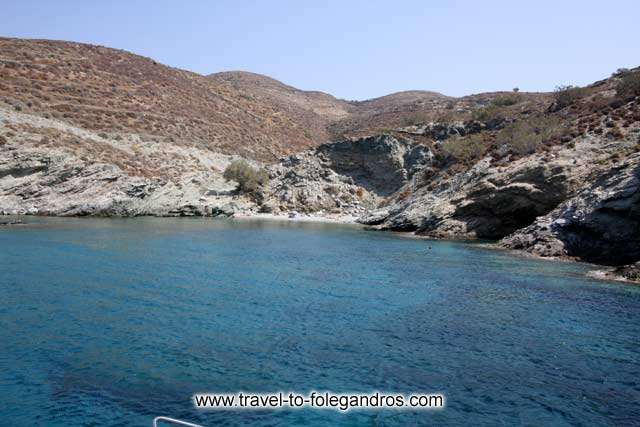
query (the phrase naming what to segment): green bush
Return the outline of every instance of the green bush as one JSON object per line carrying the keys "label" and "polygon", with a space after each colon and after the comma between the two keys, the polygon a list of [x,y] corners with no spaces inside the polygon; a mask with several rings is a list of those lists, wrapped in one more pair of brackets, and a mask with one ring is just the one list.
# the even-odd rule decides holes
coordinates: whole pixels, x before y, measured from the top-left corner
{"label": "green bush", "polygon": [[514,152],[521,155],[531,154],[536,151],[539,146],[546,141],[550,140],[553,136],[557,135],[560,129],[560,124],[557,118],[550,117],[538,116],[512,123],[501,130],[496,137],[496,142],[501,145],[505,145]]}
{"label": "green bush", "polygon": [[471,117],[475,120],[480,121],[485,123],[504,120],[505,116],[502,108],[492,103],[487,106],[474,110]]}
{"label": "green bush", "polygon": [[511,94],[501,95],[492,100],[491,104],[496,106],[503,107],[514,105],[522,101],[522,95],[515,93]]}
{"label": "green bush", "polygon": [[468,163],[478,159],[482,157],[486,151],[486,147],[480,134],[473,134],[465,137],[450,138],[445,141],[442,145],[443,152],[461,162]]}
{"label": "green bush", "polygon": [[587,93],[587,89],[568,85],[556,87],[554,94],[557,109],[561,109],[572,104],[578,100],[584,97]]}
{"label": "green bush", "polygon": [[616,93],[618,97],[625,98],[640,95],[640,71],[636,71],[634,72],[629,72],[623,73],[620,80],[617,85],[616,89]]}
{"label": "green bush", "polygon": [[235,180],[238,184],[238,189],[247,193],[254,193],[258,190],[262,189],[268,182],[268,174],[266,170],[252,167],[246,160],[235,160],[224,171],[223,175],[226,180]]}

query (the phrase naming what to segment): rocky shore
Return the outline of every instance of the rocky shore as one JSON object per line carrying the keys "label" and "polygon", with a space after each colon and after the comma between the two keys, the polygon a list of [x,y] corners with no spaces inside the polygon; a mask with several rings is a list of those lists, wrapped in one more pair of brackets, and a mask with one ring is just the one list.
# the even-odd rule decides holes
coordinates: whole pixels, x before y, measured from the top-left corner
{"label": "rocky shore", "polygon": [[[231,157],[200,153],[199,165],[180,179],[164,179],[132,176],[114,165],[90,163],[65,150],[44,150],[35,143],[31,147],[6,145],[0,153],[0,212],[7,214],[78,216],[233,216],[289,219],[301,221],[359,222],[376,229],[409,232],[430,238],[453,239],[477,238],[499,240],[499,246],[544,257],[575,259],[612,266],[631,264],[640,259],[640,156],[635,150],[640,132],[635,128],[628,133],[628,137],[613,141],[587,135],[547,153],[537,153],[497,165],[490,157],[484,158],[465,171],[451,175],[439,163],[433,147],[414,143],[411,139],[384,135],[325,144],[317,148],[290,156],[268,167],[269,184],[257,196],[238,193],[233,182],[227,182],[220,174]],[[216,173],[201,167],[204,162],[219,166]],[[621,152],[630,152],[624,159],[614,155]]]}

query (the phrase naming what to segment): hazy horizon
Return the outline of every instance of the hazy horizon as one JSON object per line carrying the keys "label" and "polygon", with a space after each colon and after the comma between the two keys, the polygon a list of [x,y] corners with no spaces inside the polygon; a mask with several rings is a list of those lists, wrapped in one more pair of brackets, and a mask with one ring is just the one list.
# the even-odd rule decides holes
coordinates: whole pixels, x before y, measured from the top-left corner
{"label": "hazy horizon", "polygon": [[634,21],[640,12],[640,4],[629,1],[611,1],[606,8],[594,1],[557,3],[543,1],[523,6],[496,1],[478,5],[471,2],[433,2],[428,6],[414,0],[388,4],[384,2],[351,2],[346,5],[331,1],[311,5],[285,1],[269,3],[194,2],[181,7],[166,1],[98,4],[70,1],[52,3],[33,1],[6,2],[2,36],[60,40],[102,45],[149,57],[166,65],[206,75],[226,71],[245,71],[266,75],[298,89],[321,91],[346,100],[365,100],[407,90],[435,91],[449,96],[462,96],[476,93],[509,90],[516,87],[529,92],[547,92],[563,84],[585,85],[606,77],[618,68],[638,66],[640,57],[639,32]]}

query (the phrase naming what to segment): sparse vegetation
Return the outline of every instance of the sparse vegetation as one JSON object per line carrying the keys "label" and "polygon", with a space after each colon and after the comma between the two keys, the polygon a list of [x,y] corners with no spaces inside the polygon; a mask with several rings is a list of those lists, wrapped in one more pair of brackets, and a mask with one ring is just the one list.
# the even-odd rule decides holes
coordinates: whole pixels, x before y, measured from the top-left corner
{"label": "sparse vegetation", "polygon": [[486,151],[486,147],[482,136],[478,134],[474,134],[465,137],[451,138],[447,139],[442,145],[442,149],[444,153],[463,163],[469,163],[482,157]]}
{"label": "sparse vegetation", "polygon": [[402,126],[411,126],[426,122],[424,121],[427,121],[425,115],[417,113],[411,115],[403,117],[402,122]]}
{"label": "sparse vegetation", "polygon": [[494,104],[490,104],[486,106],[475,110],[474,110],[472,114],[472,119],[480,121],[485,123],[502,121],[506,118],[502,108]]}
{"label": "sparse vegetation", "polygon": [[627,72],[622,74],[621,78],[616,87],[616,93],[618,97],[625,99],[629,97],[638,96],[640,95],[640,71],[633,72]]}
{"label": "sparse vegetation", "polygon": [[520,155],[530,154],[536,151],[542,144],[558,134],[560,128],[558,120],[552,117],[538,116],[511,123],[499,132],[496,138],[496,142],[500,145],[505,145],[513,152]]}
{"label": "sparse vegetation", "polygon": [[514,105],[522,101],[522,95],[515,93],[509,94],[499,96],[492,100],[492,104],[496,106],[503,107]]}
{"label": "sparse vegetation", "polygon": [[557,109],[561,109],[566,107],[572,104],[578,100],[584,97],[587,93],[587,89],[569,85],[557,86],[554,95]]}
{"label": "sparse vegetation", "polygon": [[253,194],[264,187],[268,182],[268,172],[264,169],[260,169],[252,167],[246,160],[235,160],[225,170],[223,175],[226,180],[235,180],[238,184],[238,189],[243,192]]}
{"label": "sparse vegetation", "polygon": [[623,75],[627,73],[629,73],[630,70],[627,68],[618,68],[613,74],[612,72],[612,77],[618,77]]}
{"label": "sparse vegetation", "polygon": [[504,107],[508,107],[519,103],[523,100],[523,96],[518,93],[514,89],[514,93],[501,95],[495,98],[487,105],[472,112],[472,119],[487,123],[493,123],[502,122],[506,116]]}
{"label": "sparse vegetation", "polygon": [[437,123],[444,124],[448,124],[453,123],[456,119],[456,115],[452,111],[446,110],[441,112],[436,116],[435,121]]}
{"label": "sparse vegetation", "polygon": [[[111,137],[118,133],[150,134],[159,139],[172,137],[188,145],[199,146],[205,144],[217,152],[242,155],[255,160],[271,161],[300,149],[310,148],[317,142],[330,139],[325,129],[333,113],[314,113],[319,105],[323,111],[340,111],[352,107],[342,100],[330,100],[322,94],[302,94],[258,77],[247,80],[232,73],[222,76],[198,76],[158,64],[151,60],[118,50],[106,48],[97,49],[88,45],[55,41],[37,40],[2,39],[0,43],[0,105],[5,99],[10,101],[9,109],[15,108],[56,119],[96,132],[104,132]],[[313,138],[302,138],[297,129],[308,129]],[[311,107],[310,111],[295,101],[304,99]],[[21,52],[29,52],[29,61]]]}

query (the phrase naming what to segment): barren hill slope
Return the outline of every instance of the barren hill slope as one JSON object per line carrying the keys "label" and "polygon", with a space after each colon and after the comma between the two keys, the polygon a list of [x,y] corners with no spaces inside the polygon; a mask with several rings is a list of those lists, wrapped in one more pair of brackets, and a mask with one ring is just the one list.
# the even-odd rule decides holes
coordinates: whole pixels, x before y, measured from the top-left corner
{"label": "barren hill slope", "polygon": [[346,117],[354,111],[354,107],[350,102],[338,99],[328,94],[317,91],[306,91],[298,89],[266,76],[254,73],[242,71],[230,71],[212,74],[207,77],[213,81],[228,85],[248,96],[266,101],[294,114],[298,113],[302,110],[319,116],[325,123]]}
{"label": "barren hill slope", "polygon": [[165,66],[153,60],[123,51],[104,47],[68,42],[0,38],[0,98],[4,104],[20,111],[58,119],[92,131],[115,132],[133,132],[174,142],[181,145],[195,145],[226,153],[239,154],[259,160],[274,160],[282,155],[316,145],[326,140],[325,123],[318,116],[292,103],[285,108],[271,99],[254,96],[228,82]]}
{"label": "barren hill slope", "polygon": [[[100,133],[136,133],[149,140],[160,140],[183,146],[193,146],[227,154],[237,154],[260,161],[272,162],[285,155],[301,151],[331,140],[376,133],[384,129],[441,118],[446,115],[450,119],[467,119],[470,111],[501,95],[497,93],[454,98],[428,91],[405,91],[365,101],[345,101],[321,92],[299,90],[266,76],[242,71],[224,72],[206,76],[162,65],[151,59],[115,49],[72,42],[0,38],[0,105],[26,113],[59,120],[81,128]],[[532,96],[525,94],[526,99],[544,98],[544,94]]]}

